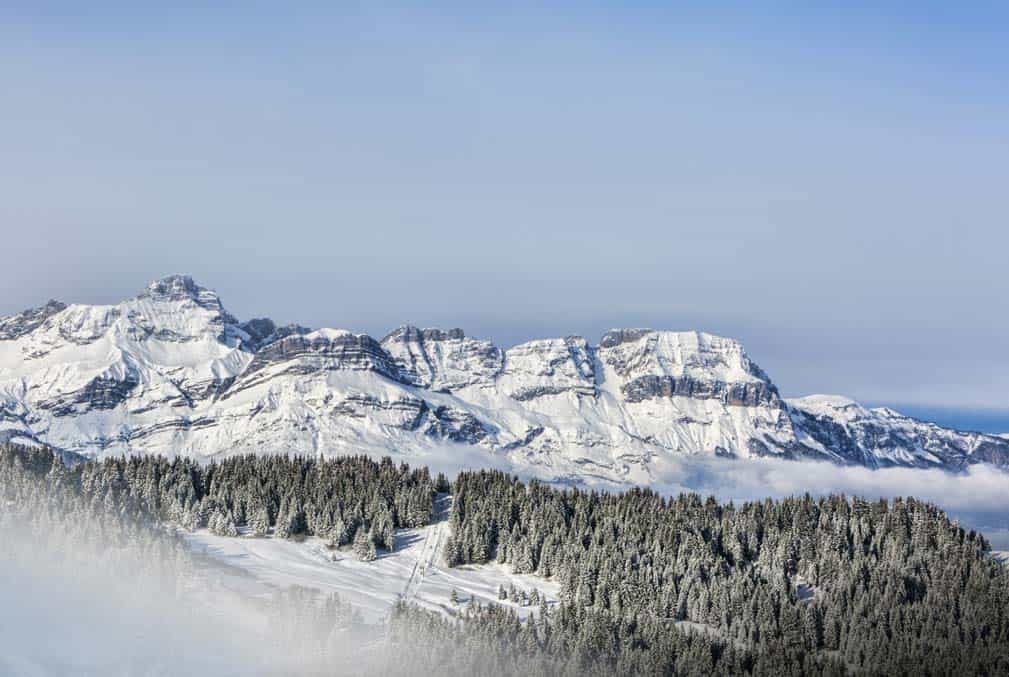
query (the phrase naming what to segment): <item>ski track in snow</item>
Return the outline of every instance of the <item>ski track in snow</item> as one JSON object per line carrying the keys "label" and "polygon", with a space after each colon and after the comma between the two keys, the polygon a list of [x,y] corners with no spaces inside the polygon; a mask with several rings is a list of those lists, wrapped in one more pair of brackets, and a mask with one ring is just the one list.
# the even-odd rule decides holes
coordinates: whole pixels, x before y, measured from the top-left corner
{"label": "ski track in snow", "polygon": [[436,500],[435,507],[434,523],[425,530],[425,537],[418,557],[405,587],[402,599],[407,602],[414,601],[427,573],[435,569],[438,561],[438,556],[443,535],[447,528],[452,502],[452,497],[447,495],[439,495]]}
{"label": "ski track in snow", "polygon": [[547,597],[548,603],[557,604],[559,583],[531,575],[513,574],[508,566],[495,563],[448,568],[442,564],[441,553],[450,532],[448,520],[452,498],[441,494],[436,500],[434,522],[426,527],[397,530],[395,552],[381,551],[374,562],[359,562],[349,550],[330,550],[321,539],[310,537],[301,541],[267,538],[217,536],[204,529],[186,536],[191,545],[222,563],[249,574],[250,582],[242,587],[251,595],[269,596],[274,590],[296,585],[316,589],[324,593],[336,592],[361,612],[367,622],[381,622],[387,619],[395,603],[401,600],[448,615],[456,613],[449,599],[454,588],[459,594],[460,606],[474,600],[482,604],[495,603],[511,607],[523,618],[536,610],[498,599],[498,587],[513,585],[528,592],[536,588]]}

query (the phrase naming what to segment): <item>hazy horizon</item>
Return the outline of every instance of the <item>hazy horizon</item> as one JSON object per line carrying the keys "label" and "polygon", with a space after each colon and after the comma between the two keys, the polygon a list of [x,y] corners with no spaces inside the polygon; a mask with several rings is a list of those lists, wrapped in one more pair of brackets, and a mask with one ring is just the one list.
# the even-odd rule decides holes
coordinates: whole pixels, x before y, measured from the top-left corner
{"label": "hazy horizon", "polygon": [[54,297],[69,302],[114,302],[137,293],[148,279],[179,271],[218,291],[233,314],[381,334],[396,325],[456,326],[505,346],[540,337],[579,333],[593,339],[612,326],[696,329],[738,338],[786,394],[835,393],[908,411],[930,411],[1006,432],[1009,416],[1005,262],[1009,233],[1002,223],[1009,146],[1005,7],[962,11],[942,5],[847,7],[844,13],[798,6],[773,12],[744,4],[732,10],[668,8],[644,2],[548,9],[520,3],[473,8],[454,4],[279,8],[255,4],[238,13],[205,8],[144,8],[117,2],[93,2],[85,13],[72,3],[10,3],[0,10],[0,70],[6,86],[5,122],[0,131],[0,204],[8,277],[0,313],[6,316]]}

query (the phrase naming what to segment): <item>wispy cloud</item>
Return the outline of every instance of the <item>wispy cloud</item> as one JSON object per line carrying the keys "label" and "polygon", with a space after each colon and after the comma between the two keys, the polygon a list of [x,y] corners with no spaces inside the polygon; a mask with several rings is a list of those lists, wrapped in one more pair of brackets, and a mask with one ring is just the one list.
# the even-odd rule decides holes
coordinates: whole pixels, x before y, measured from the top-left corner
{"label": "wispy cloud", "polygon": [[[971,466],[963,473],[957,474],[935,469],[845,467],[823,462],[781,460],[770,458],[733,460],[707,457],[664,456],[651,459],[651,470],[654,479],[646,486],[668,496],[690,491],[715,496],[720,500],[738,502],[810,494],[816,496],[841,493],[871,500],[913,496],[936,504],[965,526],[983,532],[996,549],[1009,549],[1009,473],[985,464]],[[490,457],[485,450],[453,446],[434,447],[428,456],[410,461],[453,476],[461,470],[492,468],[514,473],[526,481],[537,476],[536,471],[527,467],[516,467],[503,457]],[[581,480],[565,477],[564,483],[617,492],[628,489],[627,485],[587,476]]]}
{"label": "wispy cloud", "polygon": [[786,461],[774,459],[737,460],[711,459],[670,459],[659,463],[653,488],[664,493],[691,491],[714,495],[723,500],[741,501],[809,493],[813,495],[841,493],[873,499],[912,496],[935,503],[968,526],[983,531],[997,548],[1009,548],[1009,474],[987,465],[971,466],[964,474],[954,474],[939,470],[903,468],[870,469],[862,467],[840,467],[827,463]]}

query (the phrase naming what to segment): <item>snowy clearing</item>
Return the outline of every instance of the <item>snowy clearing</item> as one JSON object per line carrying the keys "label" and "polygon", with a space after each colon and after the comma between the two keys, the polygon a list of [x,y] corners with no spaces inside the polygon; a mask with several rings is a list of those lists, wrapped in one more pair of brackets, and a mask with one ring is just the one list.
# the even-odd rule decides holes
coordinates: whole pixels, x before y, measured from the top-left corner
{"label": "snowy clearing", "polygon": [[185,536],[192,545],[220,562],[249,574],[245,592],[264,596],[281,587],[300,586],[337,593],[361,612],[367,622],[383,621],[397,601],[402,599],[428,609],[451,615],[456,607],[450,601],[452,590],[456,590],[460,607],[473,599],[482,604],[493,602],[511,607],[524,617],[536,609],[527,607],[497,598],[500,585],[530,592],[535,589],[546,595],[549,605],[557,604],[560,584],[535,576],[510,573],[509,567],[495,563],[448,568],[442,561],[442,548],[450,533],[447,518],[448,505],[442,504],[436,523],[422,528],[397,530],[395,552],[380,551],[374,562],[360,562],[350,550],[333,550],[321,539],[310,537],[300,541],[271,538],[217,536],[204,529]]}

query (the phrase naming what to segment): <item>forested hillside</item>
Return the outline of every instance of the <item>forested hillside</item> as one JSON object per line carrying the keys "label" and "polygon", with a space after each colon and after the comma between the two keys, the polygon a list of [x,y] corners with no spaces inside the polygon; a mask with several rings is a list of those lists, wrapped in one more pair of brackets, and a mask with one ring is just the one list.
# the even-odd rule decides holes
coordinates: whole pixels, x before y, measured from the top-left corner
{"label": "forested hillside", "polygon": [[[8,444],[0,453],[0,488],[8,493],[31,476],[49,477],[49,481],[70,484],[92,503],[102,503],[109,509],[143,515],[153,521],[177,524],[189,530],[206,527],[222,535],[237,535],[239,526],[248,526],[254,535],[264,535],[272,528],[275,536],[316,535],[339,546],[356,540],[359,548],[370,544],[392,549],[395,528],[425,525],[431,518],[435,485],[425,468],[413,470],[406,465],[395,466],[389,458],[377,461],[361,456],[321,460],[296,456],[239,456],[205,465],[187,458],[168,459],[157,456],[137,456],[82,463],[67,469],[48,451]],[[442,476],[438,481],[447,489],[447,481]]]}
{"label": "forested hillside", "polygon": [[127,540],[166,521],[192,528],[207,526],[222,534],[318,535],[335,546],[353,542],[358,555],[395,546],[394,528],[428,523],[436,490],[452,490],[451,537],[443,548],[448,566],[494,562],[561,582],[561,601],[523,619],[505,606],[470,604],[451,619],[400,603],[391,615],[388,638],[410,652],[412,669],[450,674],[727,674],[788,675],[857,673],[887,675],[954,674],[1009,675],[1009,571],[991,557],[984,537],[960,527],[934,506],[911,498],[872,502],[842,496],[794,498],[732,505],[690,494],[669,498],[641,489],[618,494],[563,490],[494,471],[463,472],[449,486],[445,478],[431,479],[427,470],[359,457],[320,460],[281,456],[244,456],[202,466],[189,460],[146,457],[89,462],[68,469],[48,450],[0,446],[0,511],[47,529],[45,515],[58,503],[81,515],[83,529],[106,531],[110,515],[126,525],[114,538]]}
{"label": "forested hillside", "polygon": [[596,656],[618,656],[662,641],[673,623],[723,639],[727,645],[752,650],[760,674],[816,671],[825,659],[835,658],[857,671],[885,674],[1009,673],[1009,575],[1004,567],[990,558],[984,537],[955,525],[936,507],[911,498],[872,502],[840,496],[723,505],[693,494],[665,498],[644,489],[609,495],[556,489],[534,482],[526,485],[498,471],[463,473],[454,482],[453,540],[446,549],[453,564],[497,559],[523,571],[561,578],[564,603],[554,625],[555,632],[565,632],[560,651],[585,650]]}

